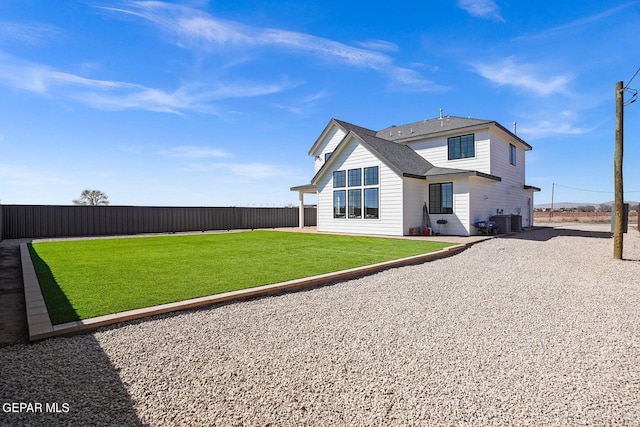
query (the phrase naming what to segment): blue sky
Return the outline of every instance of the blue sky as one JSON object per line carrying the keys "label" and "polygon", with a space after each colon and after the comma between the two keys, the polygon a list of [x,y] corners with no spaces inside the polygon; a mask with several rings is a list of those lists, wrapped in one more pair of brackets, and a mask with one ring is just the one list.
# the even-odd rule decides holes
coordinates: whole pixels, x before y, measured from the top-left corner
{"label": "blue sky", "polygon": [[[552,183],[557,183],[555,201],[602,202],[613,200],[613,158],[615,127],[615,82],[630,80],[640,65],[640,1],[528,1],[475,0],[410,2],[320,1],[188,1],[180,2],[81,0],[77,1],[3,0],[0,6],[0,201],[5,204],[69,204],[86,188],[103,190],[114,205],[215,206],[281,206],[298,201],[290,187],[310,182],[314,160],[306,153],[331,117],[374,129],[437,117],[442,107],[445,114],[495,120],[510,129],[515,120],[518,134],[534,147],[527,155],[527,183],[541,188],[534,203],[550,203]],[[625,106],[625,199],[640,200],[640,102]],[[640,88],[640,75],[628,87]]]}

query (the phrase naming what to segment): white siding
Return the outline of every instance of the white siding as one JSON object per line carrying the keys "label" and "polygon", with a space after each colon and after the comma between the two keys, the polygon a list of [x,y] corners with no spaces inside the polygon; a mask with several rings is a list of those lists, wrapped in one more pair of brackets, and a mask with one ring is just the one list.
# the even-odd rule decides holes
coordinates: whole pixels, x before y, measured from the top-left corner
{"label": "white siding", "polygon": [[312,154],[315,156],[314,165],[314,175],[318,172],[320,168],[324,165],[325,161],[325,154],[332,153],[345,136],[345,132],[337,126],[335,124],[320,144],[317,150]]}
{"label": "white siding", "polygon": [[525,152],[522,146],[516,141],[511,141],[512,144],[516,146],[516,166],[510,164],[510,142],[493,131],[491,137],[491,173],[502,178],[502,182],[492,184],[492,190],[489,196],[494,209],[491,215],[495,214],[497,209],[501,209],[505,215],[514,214],[522,215],[524,225],[530,224],[530,210],[528,204],[528,200],[531,196],[531,192],[524,189],[525,179]]}
{"label": "white siding", "polygon": [[[468,177],[451,180],[433,181],[428,181],[428,184],[444,183],[449,182],[453,182],[453,214],[430,214],[430,218],[434,232],[446,235],[455,235],[466,236],[470,234],[469,211],[470,198],[469,191],[469,179]],[[437,224],[438,219],[443,219],[447,221],[446,225]]]}
{"label": "white siding", "polygon": [[457,136],[467,134],[463,132],[459,134],[413,142],[406,144],[435,166],[461,169],[476,170],[485,173],[491,173],[490,156],[490,147],[489,132],[486,130],[474,132],[475,146],[475,157],[455,160],[448,160],[448,150],[447,139],[451,136]]}
{"label": "white siding", "polygon": [[[500,183],[477,177],[471,177],[469,181],[470,201],[470,214],[469,216],[470,224],[483,220],[487,220],[492,216],[496,214],[496,211],[501,203],[497,203],[498,197],[501,187]],[[472,235],[476,231],[472,229]]]}
{"label": "white siding", "polygon": [[491,181],[481,178],[475,177],[470,180],[471,185],[470,190],[471,196],[471,213],[470,217],[471,223],[482,220],[485,220],[496,214],[499,208],[504,215],[517,214],[522,216],[522,222],[523,226],[531,225],[531,210],[528,204],[528,200],[531,196],[531,192],[523,189],[513,189],[510,182],[499,182]]}
{"label": "white siding", "polygon": [[[402,179],[364,147],[352,140],[345,147],[335,158],[331,168],[325,172],[318,183],[318,209],[317,230],[323,232],[331,232],[382,235],[403,235],[402,212],[403,200]],[[379,166],[379,219],[373,219],[333,218],[333,188],[332,179],[333,171],[368,167]]]}
{"label": "white siding", "polygon": [[[448,160],[447,138],[472,133],[463,131],[438,137],[410,142],[406,144],[434,165],[440,167],[473,170],[500,177],[501,182],[479,177],[463,177],[454,179],[424,180],[400,177],[373,154],[354,140],[350,141],[332,162],[331,170],[327,170],[318,183],[318,230],[328,232],[357,233],[387,235],[408,235],[410,228],[422,225],[422,209],[424,202],[428,200],[428,188],[430,183],[453,182],[453,192],[454,214],[429,214],[434,231],[444,234],[459,235],[475,234],[474,222],[487,219],[500,209],[505,214],[521,214],[524,226],[532,224],[533,193],[529,190],[524,190],[525,178],[525,146],[497,127],[488,127],[474,132],[475,154],[473,158]],[[333,197],[332,174],[334,170],[345,170],[379,165],[379,203],[380,219],[333,219]],[[317,157],[314,164],[316,174],[325,163],[324,154],[333,152],[345,136],[345,132],[336,124],[323,133],[324,136],[312,154]],[[516,146],[516,166],[509,163],[510,143]],[[448,220],[447,226],[435,224],[439,218]]]}
{"label": "white siding", "polygon": [[415,227],[419,227],[423,225],[423,208],[424,204],[427,199],[426,181],[418,179],[404,177],[403,180],[403,233],[408,236],[409,232],[409,229]]}

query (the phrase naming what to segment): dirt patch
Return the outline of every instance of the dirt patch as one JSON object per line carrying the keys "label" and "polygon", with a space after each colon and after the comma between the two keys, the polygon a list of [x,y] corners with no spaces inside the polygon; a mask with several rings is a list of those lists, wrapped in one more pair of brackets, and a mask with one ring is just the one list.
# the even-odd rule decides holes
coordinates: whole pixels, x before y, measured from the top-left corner
{"label": "dirt patch", "polygon": [[23,240],[5,240],[0,243],[0,314],[0,347],[4,347],[18,343],[24,343],[28,342],[28,328],[26,318],[26,312],[22,276],[19,245]]}

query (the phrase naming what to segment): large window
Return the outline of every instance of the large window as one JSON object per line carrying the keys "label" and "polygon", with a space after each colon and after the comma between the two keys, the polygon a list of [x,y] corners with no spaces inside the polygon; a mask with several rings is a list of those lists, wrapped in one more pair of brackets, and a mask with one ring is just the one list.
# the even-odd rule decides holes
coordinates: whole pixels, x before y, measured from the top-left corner
{"label": "large window", "polygon": [[350,169],[348,172],[348,183],[349,187],[356,186],[360,186],[361,184],[361,175],[362,171],[359,167],[358,169]]}
{"label": "large window", "polygon": [[379,190],[376,186],[376,188],[364,188],[364,217],[370,219],[375,219],[379,218]]}
{"label": "large window", "polygon": [[361,195],[362,191],[359,189],[348,189],[348,218],[362,218],[362,203]]}
{"label": "large window", "polygon": [[333,217],[336,218],[346,218],[346,190],[338,190],[333,192],[333,207],[334,205],[333,212],[334,210]]}
{"label": "large window", "polygon": [[336,190],[333,192],[334,218],[360,219],[364,218],[369,219],[379,219],[379,166],[336,171],[333,174],[333,188],[347,188],[344,190]]}
{"label": "large window", "polygon": [[510,164],[515,166],[516,164],[516,157],[517,153],[515,145],[511,144],[510,145]]}
{"label": "large window", "polygon": [[448,159],[451,160],[466,158],[475,157],[475,149],[474,134],[469,134],[467,135],[457,136],[448,138]]}
{"label": "large window", "polygon": [[429,189],[429,211],[433,214],[449,214],[453,213],[453,183],[439,183],[437,184],[430,184]]}
{"label": "large window", "polygon": [[364,185],[378,185],[378,168],[377,166],[375,167],[370,167],[364,168]]}

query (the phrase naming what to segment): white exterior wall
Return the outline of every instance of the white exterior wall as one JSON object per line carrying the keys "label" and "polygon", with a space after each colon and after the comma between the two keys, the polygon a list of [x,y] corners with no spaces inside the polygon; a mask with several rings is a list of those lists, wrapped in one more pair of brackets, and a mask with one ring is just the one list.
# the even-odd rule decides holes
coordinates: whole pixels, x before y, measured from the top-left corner
{"label": "white exterior wall", "polygon": [[[502,178],[501,182],[492,185],[492,193],[491,197],[494,207],[492,215],[496,213],[496,209],[502,209],[504,215],[514,214],[521,215],[523,226],[532,225],[532,219],[528,200],[532,196],[532,192],[524,189],[525,181],[525,152],[522,146],[516,141],[511,141],[501,138],[497,133],[492,133],[491,138],[491,166],[492,174]],[[510,144],[516,145],[516,165],[511,165],[509,159]],[[532,206],[533,200],[530,201]]]}
{"label": "white exterior wall", "polygon": [[[501,208],[503,202],[500,194],[505,191],[501,183],[477,177],[471,177],[469,180],[470,202],[470,217],[469,215],[470,224],[483,220],[487,220],[492,216],[496,214],[496,210]],[[472,229],[472,234],[475,234],[475,230]]]}
{"label": "white exterior wall", "polygon": [[[318,183],[318,231],[388,235],[408,235],[410,228],[422,225],[422,206],[428,199],[429,183],[453,182],[454,214],[430,214],[433,231],[444,234],[459,235],[475,234],[474,222],[487,219],[501,209],[505,215],[521,214],[523,226],[533,225],[533,191],[524,189],[525,179],[525,146],[498,128],[492,127],[474,132],[475,154],[473,158],[448,160],[447,137],[473,133],[464,130],[436,138],[409,142],[409,146],[435,166],[478,171],[502,178],[500,182],[479,177],[463,177],[455,179],[427,180],[400,177],[364,147],[353,141],[348,144]],[[380,219],[333,219],[333,198],[332,171],[366,167],[378,165],[380,169],[379,201]],[[325,164],[324,155],[335,150],[345,136],[345,132],[335,124],[329,129],[312,154],[317,157],[314,162],[315,174]],[[516,145],[516,166],[509,163],[509,143]],[[440,218],[448,220],[446,227],[435,222]]]}
{"label": "white exterior wall", "polygon": [[[409,234],[409,228],[422,226],[423,220],[423,207],[426,201],[428,205],[429,195],[429,185],[440,183],[453,183],[453,214],[429,214],[432,231],[443,234],[464,236],[475,233],[470,223],[470,186],[468,177],[450,180],[421,180],[409,178],[404,178],[404,186],[403,190],[404,200],[404,235]],[[437,219],[446,219],[448,224],[444,225],[437,224]]]}
{"label": "white exterior wall", "polygon": [[[324,173],[317,185],[318,191],[317,230],[323,232],[333,232],[359,234],[390,235],[403,236],[403,179],[383,163],[368,150],[352,140],[333,160],[332,167]],[[333,171],[368,167],[379,166],[379,219],[373,219],[333,218]],[[339,188],[347,190],[348,188]]]}
{"label": "white exterior wall", "polygon": [[314,175],[318,172],[321,167],[325,164],[325,154],[333,152],[337,146],[342,140],[346,134],[340,127],[334,125],[333,127],[318,147],[318,148],[312,155],[316,156],[314,162]]}
{"label": "white exterior wall", "polygon": [[488,130],[482,130],[484,131],[474,132],[475,146],[475,156],[472,158],[468,158],[453,160],[448,160],[448,148],[447,139],[452,136],[459,136],[468,134],[470,132],[462,132],[437,138],[407,143],[407,145],[413,149],[420,155],[426,159],[435,166],[462,169],[475,170],[489,174],[491,173],[490,154],[490,143]]}
{"label": "white exterior wall", "polygon": [[427,183],[425,180],[403,177],[403,235],[409,235],[409,229],[415,227],[419,227],[423,225],[423,207],[428,195],[427,188],[426,189]]}
{"label": "white exterior wall", "polygon": [[[453,235],[466,236],[474,232],[471,229],[469,218],[470,214],[470,196],[469,192],[470,186],[468,177],[463,178],[435,180],[431,180],[427,181],[427,192],[426,199],[428,202],[428,190],[430,184],[445,183],[453,183],[453,214],[435,214],[430,213],[430,218],[432,226],[434,232],[446,235]],[[441,225],[436,222],[440,219],[448,220],[446,225]]]}

